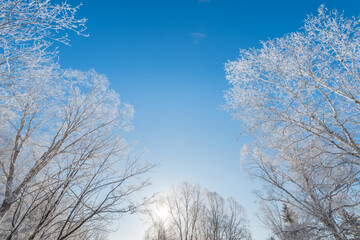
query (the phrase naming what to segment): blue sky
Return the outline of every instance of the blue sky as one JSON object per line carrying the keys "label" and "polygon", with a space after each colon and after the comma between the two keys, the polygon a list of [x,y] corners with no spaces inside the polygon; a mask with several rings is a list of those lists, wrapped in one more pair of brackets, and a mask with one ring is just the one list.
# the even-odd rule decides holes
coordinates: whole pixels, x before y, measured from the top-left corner
{"label": "blue sky", "polygon": [[[60,62],[63,67],[85,70],[93,69],[108,76],[113,88],[120,94],[122,100],[135,106],[134,130],[125,136],[130,141],[139,141],[132,151],[136,155],[147,149],[142,159],[161,165],[152,172],[152,186],[145,191],[145,196],[155,192],[166,191],[171,185],[186,181],[199,184],[225,197],[232,196],[245,207],[250,220],[251,229],[256,240],[265,239],[267,235],[256,216],[256,198],[253,191],[262,187],[254,179],[250,179],[241,168],[240,157],[240,150],[244,144],[250,140],[245,136],[237,137],[240,130],[240,124],[232,120],[230,115],[220,109],[224,102],[223,95],[228,86],[225,78],[224,65],[228,60],[235,60],[239,52],[239,48],[259,47],[259,41],[282,36],[287,33],[297,31],[302,26],[307,14],[316,13],[317,8],[324,2],[329,9],[336,8],[347,16],[360,16],[360,0],[286,0],[280,1],[248,0],[106,0],[99,1],[85,0],[78,15],[88,18],[88,38],[72,36],[71,46],[60,46]],[[135,215],[120,220],[118,231],[110,235],[112,240],[141,240],[145,228]]]}

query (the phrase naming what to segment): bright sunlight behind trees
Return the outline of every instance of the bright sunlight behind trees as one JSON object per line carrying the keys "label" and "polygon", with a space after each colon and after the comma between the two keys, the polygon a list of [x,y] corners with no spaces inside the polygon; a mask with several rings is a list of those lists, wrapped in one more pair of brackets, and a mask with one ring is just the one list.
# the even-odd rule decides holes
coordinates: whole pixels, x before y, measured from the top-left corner
{"label": "bright sunlight behind trees", "polygon": [[232,87],[226,94],[227,108],[235,118],[242,121],[245,132],[251,134],[255,140],[254,144],[245,148],[244,153],[247,157],[250,173],[263,180],[266,190],[258,196],[263,200],[263,221],[270,228],[277,239],[359,239],[360,235],[359,188],[360,142],[360,18],[346,18],[336,11],[330,11],[321,5],[318,15],[307,17],[303,31],[289,34],[284,37],[263,42],[261,48],[242,50],[239,59],[226,64],[227,77]]}
{"label": "bright sunlight behind trees", "polygon": [[[248,222],[246,217],[244,208],[232,198],[226,200],[216,193],[203,188],[198,185],[193,185],[185,182],[173,188],[168,195],[159,197],[154,204],[149,206],[148,212],[149,226],[145,240],[206,240],[210,239],[223,240],[250,240],[252,239],[248,226]],[[168,214],[156,214],[162,212],[166,210]]]}
{"label": "bright sunlight behind trees", "polygon": [[[334,8],[343,9],[352,16],[360,6],[355,0],[329,1],[329,10],[317,0],[271,1],[202,0],[152,1],[124,1],[120,0],[85,1],[83,7],[79,0],[0,0],[0,240],[263,240],[360,240],[360,17],[348,17]],[[229,115],[216,108],[225,100],[224,108],[236,121],[231,123]],[[298,29],[305,13],[309,13],[299,31],[283,35]],[[135,105],[139,114],[134,121],[135,109],[123,97]],[[235,140],[240,122],[242,135]],[[257,45],[258,39],[270,39]],[[243,175],[241,166],[249,173]],[[240,57],[236,52],[241,46]],[[120,100],[119,91],[124,94]]]}

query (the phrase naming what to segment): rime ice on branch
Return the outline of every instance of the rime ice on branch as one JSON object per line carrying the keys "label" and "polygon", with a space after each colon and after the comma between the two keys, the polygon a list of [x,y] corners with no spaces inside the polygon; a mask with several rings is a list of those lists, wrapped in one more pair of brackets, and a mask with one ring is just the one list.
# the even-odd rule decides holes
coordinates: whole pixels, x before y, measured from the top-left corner
{"label": "rime ice on branch", "polygon": [[[299,32],[289,34],[283,37],[263,42],[260,49],[241,50],[239,59],[226,64],[227,78],[231,86],[225,97],[227,102],[226,106],[235,118],[241,120],[245,132],[252,134],[256,140],[256,144],[247,152],[251,172],[264,181],[269,194],[260,196],[267,204],[272,203],[285,204],[290,207],[298,217],[296,230],[306,229],[310,234],[305,239],[317,239],[328,235],[332,239],[359,239],[360,231],[357,225],[352,226],[352,231],[348,231],[349,225],[345,224],[343,211],[359,216],[360,199],[358,194],[360,155],[360,35],[359,18],[347,18],[335,11],[329,11],[322,5],[317,16],[310,15],[306,20],[304,28]],[[265,215],[266,221],[277,237],[282,240],[281,227],[268,206]]]}
{"label": "rime ice on branch", "polygon": [[129,156],[129,148],[121,134],[129,129],[134,109],[129,105],[120,102],[118,94],[109,88],[109,83],[106,77],[93,71],[83,72],[72,70],[62,70],[56,62],[57,52],[49,48],[54,41],[69,43],[66,32],[72,31],[83,35],[85,19],[75,19],[77,9],[66,3],[55,3],[45,0],[0,1],[0,172],[0,239],[91,239],[106,228],[105,224],[116,216],[135,211],[145,202],[131,202],[130,197],[149,183],[139,178],[152,167]]}

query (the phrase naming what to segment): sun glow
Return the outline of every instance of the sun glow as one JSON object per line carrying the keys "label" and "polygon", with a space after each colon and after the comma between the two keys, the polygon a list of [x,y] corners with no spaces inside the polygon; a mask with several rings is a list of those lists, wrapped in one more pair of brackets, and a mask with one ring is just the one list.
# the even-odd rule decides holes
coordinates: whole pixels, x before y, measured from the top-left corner
{"label": "sun glow", "polygon": [[158,218],[162,220],[165,220],[167,217],[169,213],[167,207],[163,205],[158,205],[158,206],[154,208],[154,213],[157,217]]}

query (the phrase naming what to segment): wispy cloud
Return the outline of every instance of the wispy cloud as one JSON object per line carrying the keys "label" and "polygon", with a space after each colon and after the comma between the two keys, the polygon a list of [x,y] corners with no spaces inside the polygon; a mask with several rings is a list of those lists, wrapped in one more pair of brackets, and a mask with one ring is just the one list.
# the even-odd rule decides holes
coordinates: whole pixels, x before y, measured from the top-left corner
{"label": "wispy cloud", "polygon": [[195,45],[200,43],[201,40],[207,37],[208,36],[202,33],[197,32],[193,32],[192,34],[191,32],[191,35],[193,39],[193,44],[195,44]]}

